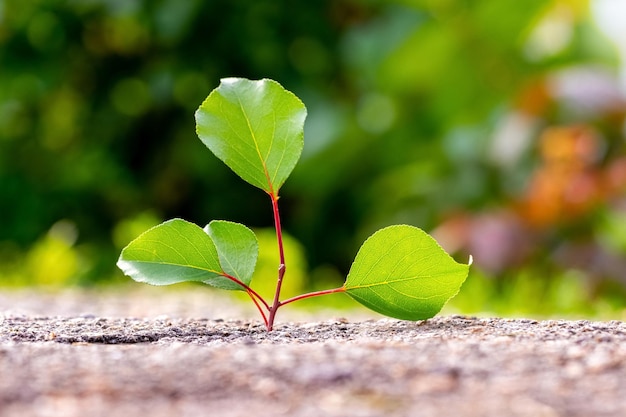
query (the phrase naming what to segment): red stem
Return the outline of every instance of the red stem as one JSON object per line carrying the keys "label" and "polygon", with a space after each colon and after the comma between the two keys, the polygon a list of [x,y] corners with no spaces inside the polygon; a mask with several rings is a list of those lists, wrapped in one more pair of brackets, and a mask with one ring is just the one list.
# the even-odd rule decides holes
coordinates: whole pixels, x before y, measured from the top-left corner
{"label": "red stem", "polygon": [[272,306],[269,310],[269,318],[266,326],[268,331],[272,330],[275,317],[277,310],[281,305],[280,300],[280,294],[283,280],[286,269],[282,233],[278,203],[278,196],[271,192],[270,196],[272,204],[276,233],[279,252],[279,260],[278,277]]}
{"label": "red stem", "polygon": [[268,320],[263,310],[261,305],[259,304],[258,300],[261,300],[267,307],[267,305],[263,299],[254,294],[250,291],[246,291],[256,306],[262,317],[264,321],[266,328],[268,327]]}
{"label": "red stem", "polygon": [[342,287],[331,289],[312,292],[293,297],[288,299],[284,301],[279,304],[281,306],[303,299],[309,298],[336,293],[340,293],[346,291],[345,287]]}
{"label": "red stem", "polygon": [[[265,307],[270,312],[270,307],[268,303],[255,291],[253,289],[237,278],[230,275],[226,273],[223,273],[222,276],[234,282],[244,288],[244,289],[258,306],[257,301],[260,301]],[[262,315],[264,313],[260,310]]]}
{"label": "red stem", "polygon": [[[265,304],[269,311],[268,319],[258,304],[256,304],[263,317],[268,331],[272,331],[275,318],[277,311],[281,306],[303,299],[335,293],[345,292],[347,290],[343,286],[339,288],[312,292],[293,297],[281,302],[280,295],[282,284],[286,269],[285,261],[284,248],[278,203],[278,197],[273,191],[269,193],[272,204],[279,254],[279,260],[278,277],[273,302],[271,307]],[[261,298],[255,294],[262,302],[266,302]],[[251,296],[255,302],[257,301]]]}

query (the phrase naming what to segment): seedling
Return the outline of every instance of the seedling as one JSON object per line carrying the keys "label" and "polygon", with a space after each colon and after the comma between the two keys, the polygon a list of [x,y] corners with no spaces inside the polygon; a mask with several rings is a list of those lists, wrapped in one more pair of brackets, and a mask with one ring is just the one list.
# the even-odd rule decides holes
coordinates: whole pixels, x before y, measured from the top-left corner
{"label": "seedling", "polygon": [[368,308],[391,317],[407,320],[422,320],[435,316],[450,298],[457,294],[469,271],[469,265],[457,263],[424,231],[410,225],[395,225],[381,229],[368,238],[359,250],[342,287],[304,294],[281,301],[281,287],[287,271],[279,208],[279,191],[297,163],[303,147],[304,127],[306,108],[298,98],[275,81],[267,79],[255,81],[238,78],[226,78],[210,94],[195,113],[197,134],[202,142],[221,160],[244,180],[266,192],[271,202],[278,245],[279,260],[275,293],[272,300],[266,300],[250,286],[258,255],[258,243],[253,231],[241,224],[220,220],[212,221],[203,228],[181,219],[172,219],[150,229],[139,236],[123,249],[117,264],[122,271],[136,281],[156,285],[166,285],[188,281],[198,281],[221,289],[245,291],[257,307],[268,331],[272,330],[278,310],[283,306],[299,300],[335,293],[345,293]]}

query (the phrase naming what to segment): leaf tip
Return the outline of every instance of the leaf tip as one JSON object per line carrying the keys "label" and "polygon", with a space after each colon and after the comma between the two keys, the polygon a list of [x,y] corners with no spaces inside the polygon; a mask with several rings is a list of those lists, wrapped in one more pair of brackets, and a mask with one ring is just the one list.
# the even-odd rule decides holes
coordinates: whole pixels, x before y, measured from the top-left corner
{"label": "leaf tip", "polygon": [[220,79],[220,83],[223,84],[233,84],[243,79],[236,77],[225,77]]}

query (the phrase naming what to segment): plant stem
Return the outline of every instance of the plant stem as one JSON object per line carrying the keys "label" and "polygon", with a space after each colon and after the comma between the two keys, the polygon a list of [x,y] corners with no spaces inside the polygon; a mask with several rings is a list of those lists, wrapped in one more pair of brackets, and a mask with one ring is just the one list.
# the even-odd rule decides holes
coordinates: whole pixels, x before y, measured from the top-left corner
{"label": "plant stem", "polygon": [[312,292],[293,297],[279,303],[280,307],[281,306],[303,299],[330,294],[337,293],[345,292],[346,290],[344,286],[332,289],[331,289]]}
{"label": "plant stem", "polygon": [[[280,295],[282,284],[286,269],[285,261],[284,248],[278,203],[278,196],[272,192],[270,195],[273,211],[279,254],[279,260],[278,277],[272,306],[268,307],[269,313],[268,319],[258,304],[257,307],[261,313],[268,331],[272,331],[275,318],[277,311],[281,306],[303,299],[335,293],[345,292],[345,287],[341,287],[333,289],[317,291],[304,294],[290,298],[282,302],[280,300]],[[255,294],[263,303],[264,300]],[[255,298],[251,294],[251,298],[256,302]]]}
{"label": "plant stem", "polygon": [[[256,304],[258,300],[263,304],[268,311],[270,311],[270,307],[263,297],[261,296],[255,291],[253,289],[237,278],[230,275],[225,272],[222,276],[234,282],[242,287],[246,291]],[[263,314],[262,309],[261,312]]]}
{"label": "plant stem", "polygon": [[268,311],[271,311],[269,306],[265,299],[250,287],[243,282],[237,278],[230,275],[224,272],[223,276],[243,287],[246,292],[249,296],[257,308],[262,317],[267,328],[269,326],[267,317],[262,307],[264,306]]}
{"label": "plant stem", "polygon": [[262,317],[264,321],[266,328],[268,327],[268,320],[266,315],[258,301],[259,300],[261,300],[266,306],[267,308],[267,304],[263,298],[261,298],[257,295],[255,296],[256,293],[253,293],[252,290],[246,291],[256,306]]}
{"label": "plant stem", "polygon": [[266,326],[268,331],[272,330],[275,317],[277,310],[281,305],[280,300],[280,295],[282,284],[286,269],[282,233],[278,203],[278,196],[271,192],[270,196],[272,204],[276,233],[279,252],[279,260],[278,277],[272,306],[269,310],[269,317]]}

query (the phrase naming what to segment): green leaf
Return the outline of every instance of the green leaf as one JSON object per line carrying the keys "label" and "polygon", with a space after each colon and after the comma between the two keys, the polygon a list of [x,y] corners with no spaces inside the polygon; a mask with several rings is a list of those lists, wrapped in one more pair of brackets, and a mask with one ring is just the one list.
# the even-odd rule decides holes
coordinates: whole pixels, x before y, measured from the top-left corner
{"label": "green leaf", "polygon": [[199,281],[219,288],[233,290],[233,289],[244,290],[228,278],[223,277],[224,271],[221,264],[220,252],[229,251],[223,248],[230,246],[221,239],[217,239],[220,246],[219,251],[212,239],[205,231],[196,225],[181,219],[172,219],[152,228],[142,234],[123,249],[117,264],[122,271],[136,281],[156,285],[166,285],[189,281]]}
{"label": "green leaf", "polygon": [[280,188],[295,167],[303,148],[303,127],[306,116],[306,107],[298,98],[275,81],[267,79],[255,81],[239,78],[225,78],[210,94],[195,113],[197,134],[204,144],[221,160],[245,181],[276,196]]}
{"label": "green leaf", "polygon": [[[255,234],[248,228],[242,224],[225,221],[211,221],[203,230],[209,235],[216,247],[221,267],[224,272],[237,278],[248,286],[251,282],[259,252],[258,243]],[[229,280],[220,288],[238,290],[242,290],[241,286]],[[222,281],[223,278],[216,278]]]}
{"label": "green leaf", "polygon": [[457,263],[442,249],[432,237],[416,227],[405,225],[395,225],[380,230],[367,239],[360,249],[350,270],[344,286],[347,294],[365,306],[384,315],[406,320],[421,320],[433,317],[439,312],[448,300],[457,294],[469,271],[469,265]]}
{"label": "green leaf", "polygon": [[117,265],[124,273],[136,281],[154,285],[166,285],[189,281],[198,281],[227,290],[245,290],[242,286],[223,276],[225,272],[239,279],[247,285],[250,281],[256,260],[258,250],[255,237],[251,230],[240,224],[219,221],[209,223],[206,231],[192,223],[179,219],[172,219],[150,229],[128,244],[123,250]]}

